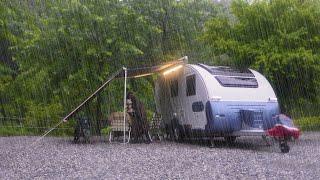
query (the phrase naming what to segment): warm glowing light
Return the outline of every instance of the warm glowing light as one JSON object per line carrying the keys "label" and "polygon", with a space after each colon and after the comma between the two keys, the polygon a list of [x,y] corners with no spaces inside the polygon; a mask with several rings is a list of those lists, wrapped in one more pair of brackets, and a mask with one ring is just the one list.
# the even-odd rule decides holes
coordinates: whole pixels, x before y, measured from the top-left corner
{"label": "warm glowing light", "polygon": [[154,73],[145,73],[147,74],[143,74],[134,76],[134,78],[138,78],[151,75]]}
{"label": "warm glowing light", "polygon": [[163,75],[166,75],[175,71],[183,67],[183,65],[180,65],[176,66],[167,70],[164,72],[163,71]]}

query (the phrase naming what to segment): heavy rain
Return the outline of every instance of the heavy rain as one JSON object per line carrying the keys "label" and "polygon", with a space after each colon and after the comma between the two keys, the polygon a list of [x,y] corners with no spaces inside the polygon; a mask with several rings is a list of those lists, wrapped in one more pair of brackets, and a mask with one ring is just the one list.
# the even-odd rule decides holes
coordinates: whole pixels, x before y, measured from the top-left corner
{"label": "heavy rain", "polygon": [[45,0],[1,0],[0,5],[0,179],[320,179],[320,0],[95,0],[69,0],[65,1]]}

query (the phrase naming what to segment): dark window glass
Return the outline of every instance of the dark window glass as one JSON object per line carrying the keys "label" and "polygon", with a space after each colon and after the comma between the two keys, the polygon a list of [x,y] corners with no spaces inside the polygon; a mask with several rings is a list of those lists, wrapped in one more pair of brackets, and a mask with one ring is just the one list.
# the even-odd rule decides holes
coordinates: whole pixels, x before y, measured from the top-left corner
{"label": "dark window glass", "polygon": [[170,82],[171,97],[175,97],[178,96],[178,81],[176,80],[174,80]]}
{"label": "dark window glass", "polygon": [[196,102],[195,101],[192,105],[192,108],[193,112],[200,112],[204,110],[204,104],[200,101]]}
{"label": "dark window glass", "polygon": [[253,88],[258,88],[258,83],[256,79],[254,78],[236,77],[218,76],[215,77],[222,86],[227,87],[236,87]]}
{"label": "dark window glass", "polygon": [[191,76],[187,76],[186,79],[186,86],[187,84],[186,95],[189,96],[196,95],[196,84],[195,75],[189,75]]}

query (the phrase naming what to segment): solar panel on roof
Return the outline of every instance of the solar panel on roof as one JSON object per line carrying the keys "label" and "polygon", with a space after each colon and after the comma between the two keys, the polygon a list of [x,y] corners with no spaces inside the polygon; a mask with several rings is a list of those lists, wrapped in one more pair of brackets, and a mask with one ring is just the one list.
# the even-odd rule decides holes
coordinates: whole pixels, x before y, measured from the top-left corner
{"label": "solar panel on roof", "polygon": [[254,77],[254,74],[248,69],[242,69],[244,70],[237,69],[226,67],[210,67],[211,72],[213,75],[217,75],[232,76],[250,77]]}
{"label": "solar panel on roof", "polygon": [[231,76],[249,77],[255,77],[253,73],[248,69],[238,69],[229,67],[219,66],[208,66],[204,64],[197,64],[202,67],[208,71],[212,74],[214,75]]}
{"label": "solar panel on roof", "polygon": [[225,76],[215,76],[215,77],[222,86],[227,87],[236,87],[253,88],[258,88],[258,83],[256,79],[256,78],[239,77]]}

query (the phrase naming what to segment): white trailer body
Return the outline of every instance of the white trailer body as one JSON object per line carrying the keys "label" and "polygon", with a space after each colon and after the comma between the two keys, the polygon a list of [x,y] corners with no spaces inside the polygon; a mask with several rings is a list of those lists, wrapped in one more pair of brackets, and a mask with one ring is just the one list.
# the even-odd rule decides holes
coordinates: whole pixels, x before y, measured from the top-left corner
{"label": "white trailer body", "polygon": [[[242,71],[226,67],[218,67],[201,64],[194,65],[190,64],[185,64],[181,68],[166,74],[160,75],[155,84],[155,91],[157,110],[163,117],[164,125],[167,130],[174,126],[178,126],[181,133],[192,131],[202,131],[211,135],[240,135],[244,133],[261,135],[266,130],[273,127],[276,123],[273,117],[279,113],[279,107],[276,96],[270,84],[265,77],[256,71],[247,69]],[[178,122],[172,123],[173,119]]]}

